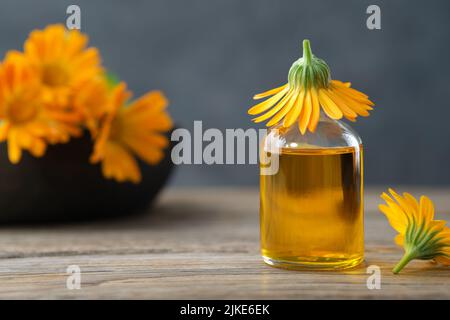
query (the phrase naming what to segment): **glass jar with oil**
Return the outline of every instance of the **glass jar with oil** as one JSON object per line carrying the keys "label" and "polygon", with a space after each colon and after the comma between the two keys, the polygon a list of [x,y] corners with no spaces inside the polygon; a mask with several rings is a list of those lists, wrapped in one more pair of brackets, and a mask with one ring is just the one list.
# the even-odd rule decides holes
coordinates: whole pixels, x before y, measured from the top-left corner
{"label": "glass jar with oil", "polygon": [[[340,121],[331,119],[321,114],[315,133],[308,132],[302,135],[296,125],[286,128],[279,126],[271,128],[263,144],[262,151],[267,159],[274,161],[275,156],[278,161],[277,170],[262,170],[260,178],[260,219],[262,256],[265,262],[274,266],[292,269],[318,269],[325,270],[350,268],[357,265],[363,261],[364,251],[363,188],[363,150],[360,138],[349,126]],[[261,164],[262,169],[266,166]]]}

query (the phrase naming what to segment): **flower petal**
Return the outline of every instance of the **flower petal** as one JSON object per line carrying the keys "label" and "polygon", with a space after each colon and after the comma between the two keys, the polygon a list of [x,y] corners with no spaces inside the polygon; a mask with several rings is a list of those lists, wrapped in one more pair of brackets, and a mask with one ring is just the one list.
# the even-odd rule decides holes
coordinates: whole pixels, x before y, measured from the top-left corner
{"label": "flower petal", "polygon": [[446,266],[450,266],[450,255],[446,256],[442,255],[438,255],[440,256],[435,257],[435,260],[439,263]]}
{"label": "flower petal", "polygon": [[358,116],[357,115],[350,107],[348,107],[344,99],[343,99],[331,89],[331,90],[326,91],[329,96],[341,110],[346,118],[349,119],[354,119]]}
{"label": "flower petal", "polygon": [[403,234],[400,234],[396,235],[396,236],[394,240],[396,244],[402,247],[403,247],[404,243],[404,236]]}
{"label": "flower petal", "polygon": [[0,142],[6,141],[8,133],[10,127],[10,123],[6,121],[1,121],[0,124]]}
{"label": "flower petal", "polygon": [[273,125],[277,123],[285,116],[283,124],[283,127],[288,127],[292,125],[296,120],[300,113],[302,107],[303,101],[304,92],[301,90],[299,94],[295,93],[291,98],[289,102],[289,106],[287,106],[281,111],[273,118],[271,120],[267,125],[269,126]]}
{"label": "flower petal", "polygon": [[414,217],[415,221],[419,224],[421,223],[421,219],[418,211],[417,211],[402,197],[398,194],[391,188],[388,189],[388,190],[397,202],[401,209],[407,216]]}
{"label": "flower petal", "polygon": [[325,112],[330,118],[335,119],[341,119],[343,115],[342,111],[340,109],[326,93],[326,89],[320,89],[319,92],[319,100],[322,107]]}
{"label": "flower petal", "polygon": [[389,206],[383,205],[385,204],[380,204],[379,207],[380,211],[382,211],[386,216],[391,226],[398,232],[403,235],[404,235],[407,227],[407,221],[404,216]]}
{"label": "flower petal", "polygon": [[274,95],[275,94],[279,92],[287,87],[287,84],[286,84],[279,87],[266,91],[265,92],[254,95],[253,99],[257,100],[263,98]]}
{"label": "flower petal", "polygon": [[309,89],[306,93],[305,97],[304,106],[301,113],[299,120],[299,128],[301,133],[303,134],[305,133],[311,118],[312,110],[312,104],[310,91]]}
{"label": "flower petal", "polygon": [[308,125],[308,129],[312,132],[314,132],[316,128],[319,121],[320,113],[320,105],[317,92],[313,87],[310,91],[312,107],[312,112],[310,120]]}
{"label": "flower petal", "polygon": [[294,92],[295,91],[291,91],[286,95],[271,109],[267,112],[260,116],[256,118],[252,119],[255,123],[258,123],[266,120],[272,117],[273,116],[284,107],[284,106],[290,99]]}
{"label": "flower petal", "polygon": [[261,113],[265,111],[271,107],[281,99],[288,91],[287,87],[281,91],[276,94],[270,98],[256,105],[255,105],[248,110],[248,114],[253,115],[255,115]]}
{"label": "flower petal", "polygon": [[426,221],[428,222],[434,219],[434,208],[433,204],[430,199],[426,196],[421,196],[420,201],[420,212],[425,220]]}
{"label": "flower petal", "polygon": [[19,143],[17,139],[17,134],[16,130],[11,130],[8,135],[7,148],[8,146],[8,153],[9,161],[14,164],[16,164],[20,161],[22,153]]}
{"label": "flower petal", "polygon": [[372,101],[368,99],[368,96],[352,88],[344,86],[335,86],[341,93],[350,98],[370,107],[374,105]]}
{"label": "flower petal", "polygon": [[369,112],[367,110],[367,106],[347,96],[340,91],[335,89],[334,93],[345,102],[346,106],[347,106],[359,115],[365,117],[369,116]]}
{"label": "flower petal", "polygon": [[105,157],[102,163],[102,170],[105,177],[114,179],[120,182],[130,181],[134,183],[140,182],[141,178],[139,167],[136,161],[133,157],[129,152],[119,145],[115,143],[108,142],[105,149]]}

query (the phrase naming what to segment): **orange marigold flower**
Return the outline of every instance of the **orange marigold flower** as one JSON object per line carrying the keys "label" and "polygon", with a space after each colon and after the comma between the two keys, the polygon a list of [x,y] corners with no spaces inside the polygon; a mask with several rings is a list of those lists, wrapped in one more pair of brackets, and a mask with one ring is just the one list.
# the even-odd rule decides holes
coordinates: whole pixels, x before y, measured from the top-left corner
{"label": "orange marigold flower", "polygon": [[36,157],[42,156],[45,152],[47,143],[60,143],[67,142],[71,134],[76,135],[81,133],[75,124],[78,120],[76,116],[62,111],[49,110],[44,103],[42,86],[38,76],[21,53],[13,51],[8,53],[0,68],[0,142],[7,141],[9,160],[13,163],[19,163],[23,149],[27,150]]}
{"label": "orange marigold flower", "polygon": [[88,37],[77,30],[66,30],[62,24],[48,26],[43,30],[35,30],[31,32],[24,45],[24,54],[38,74],[43,86],[43,92],[45,101],[59,107],[66,107],[74,85],[83,80],[95,77],[102,72],[99,53],[96,48],[87,48]]}
{"label": "orange marigold flower", "polygon": [[74,91],[70,103],[74,111],[80,115],[82,123],[90,130],[92,136],[96,136],[100,119],[106,114],[111,107],[111,91],[104,76],[98,76],[80,82],[74,86]]}
{"label": "orange marigold flower", "polygon": [[319,121],[321,108],[331,119],[340,119],[344,117],[354,122],[358,116],[368,116],[374,104],[369,100],[367,95],[352,88],[350,83],[346,83],[336,80],[330,80],[330,70],[326,63],[312,54],[309,41],[304,39],[303,46],[303,57],[294,62],[289,72],[287,84],[256,95],[254,99],[270,98],[250,108],[247,112],[252,115],[263,114],[252,120],[257,123],[268,120],[267,126],[272,126],[281,123],[283,127],[289,127],[297,122],[302,135],[308,129],[313,133]]}
{"label": "orange marigold flower", "polygon": [[434,208],[433,204],[429,198],[425,196],[421,196],[419,203],[410,193],[405,193],[401,196],[391,189],[388,189],[392,197],[385,193],[381,194],[381,198],[386,201],[386,205],[382,204],[378,208],[385,214],[392,227],[399,233],[395,239],[396,243],[404,248],[405,253],[403,257],[393,270],[396,274],[413,259],[420,259],[425,260],[432,259],[445,265],[450,265],[450,228],[445,226],[446,222],[441,220],[434,220]]}
{"label": "orange marigold flower", "polygon": [[95,143],[93,153],[91,157],[91,162],[96,163],[101,162],[103,175],[107,178],[111,178],[120,182],[129,181],[136,183],[141,182],[141,175],[138,164],[134,156],[136,156],[149,164],[156,164],[164,157],[163,148],[168,147],[168,140],[164,133],[172,128],[172,121],[165,109],[167,105],[167,100],[161,92],[157,91],[150,92],[127,105],[127,100],[131,97],[131,93],[127,91],[125,83],[121,83],[113,89],[111,108],[102,122]]}

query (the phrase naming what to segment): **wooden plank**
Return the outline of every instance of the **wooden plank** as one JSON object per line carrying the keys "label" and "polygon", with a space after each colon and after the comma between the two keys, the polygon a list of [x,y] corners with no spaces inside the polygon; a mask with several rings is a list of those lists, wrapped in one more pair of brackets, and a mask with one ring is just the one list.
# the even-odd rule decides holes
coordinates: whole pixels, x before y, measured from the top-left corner
{"label": "wooden plank", "polygon": [[[393,275],[390,270],[401,256],[402,250],[394,245],[392,239],[395,234],[384,217],[376,209],[381,188],[366,190],[366,260],[364,264],[352,270],[336,272],[287,271],[266,266],[259,257],[258,191],[254,189],[224,188],[200,189],[172,189],[165,192],[152,212],[142,216],[112,221],[71,225],[22,227],[0,227],[0,298],[65,299],[81,298],[194,299],[254,299],[381,298],[393,299],[404,298],[450,298],[450,268],[437,266],[425,261],[414,261],[399,275]],[[450,209],[449,190],[443,189],[404,187],[397,190],[411,190],[416,196],[425,193],[432,198],[441,217],[448,220]],[[66,268],[70,265],[79,265],[82,272],[80,290],[67,290],[66,285]],[[379,265],[382,273],[381,290],[369,290],[366,285],[368,275],[365,268],[370,265]]]}

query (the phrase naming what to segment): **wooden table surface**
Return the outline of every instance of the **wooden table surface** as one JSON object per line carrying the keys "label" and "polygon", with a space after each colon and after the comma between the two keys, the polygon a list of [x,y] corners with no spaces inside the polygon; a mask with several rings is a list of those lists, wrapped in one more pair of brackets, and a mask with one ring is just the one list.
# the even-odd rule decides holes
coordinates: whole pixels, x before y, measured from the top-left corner
{"label": "wooden table surface", "polygon": [[[212,188],[192,189],[167,189],[161,196],[152,213],[137,217],[112,221],[58,226],[0,227],[0,298],[65,299],[123,298],[152,299],[324,299],[385,298],[389,299],[412,298],[450,298],[450,268],[434,265],[425,261],[414,261],[407,266],[400,275],[392,275],[391,270],[402,254],[402,249],[395,246],[392,240],[395,234],[382,214],[376,210],[381,189],[370,189],[366,191],[365,201],[366,219],[366,260],[364,264],[354,269],[342,272],[289,271],[270,267],[264,264],[259,255],[259,244],[258,191],[254,189],[228,188]],[[450,206],[450,189],[409,188],[396,188],[400,191],[410,190],[416,195],[424,193],[430,196],[442,218],[449,220]],[[78,265],[81,270],[81,290],[68,290],[66,286],[67,275],[66,270],[69,265]],[[368,276],[366,272],[369,265],[378,265],[381,269],[381,290],[368,290],[366,283]]]}

